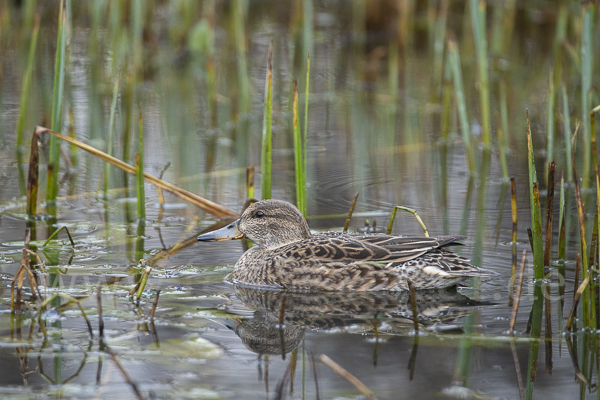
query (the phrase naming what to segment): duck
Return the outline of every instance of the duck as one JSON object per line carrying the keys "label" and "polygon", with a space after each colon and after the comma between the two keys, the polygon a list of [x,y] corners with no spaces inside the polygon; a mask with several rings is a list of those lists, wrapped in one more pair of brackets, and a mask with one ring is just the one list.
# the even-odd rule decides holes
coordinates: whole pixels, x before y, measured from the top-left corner
{"label": "duck", "polygon": [[333,291],[401,291],[409,289],[409,280],[415,289],[434,289],[451,288],[471,277],[489,277],[497,274],[470,264],[469,260],[451,251],[448,247],[459,244],[467,237],[456,235],[430,237],[336,232],[324,232],[312,233],[304,216],[293,204],[282,200],[269,199],[256,202],[248,207],[237,220],[220,229],[197,236],[198,241],[208,242],[246,238],[251,240],[255,245],[243,253],[236,263],[230,279],[236,285],[284,290]]}

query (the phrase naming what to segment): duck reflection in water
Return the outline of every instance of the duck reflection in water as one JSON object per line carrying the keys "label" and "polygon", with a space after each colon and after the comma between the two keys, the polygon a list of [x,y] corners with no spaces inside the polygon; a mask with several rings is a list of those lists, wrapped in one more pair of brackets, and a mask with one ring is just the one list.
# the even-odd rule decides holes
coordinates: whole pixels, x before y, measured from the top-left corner
{"label": "duck reflection in water", "polygon": [[[299,346],[307,331],[327,331],[352,327],[353,331],[362,329],[361,333],[371,333],[377,330],[381,331],[380,322],[385,322],[385,332],[395,334],[402,333],[406,334],[414,329],[410,292],[405,291],[397,292],[285,292],[243,287],[236,287],[236,298],[247,308],[254,311],[252,318],[234,318],[227,320],[226,325],[238,335],[247,349],[259,355],[285,355]],[[418,323],[425,329],[460,329],[450,322],[469,313],[486,303],[478,303],[452,289],[417,291],[415,295]]]}

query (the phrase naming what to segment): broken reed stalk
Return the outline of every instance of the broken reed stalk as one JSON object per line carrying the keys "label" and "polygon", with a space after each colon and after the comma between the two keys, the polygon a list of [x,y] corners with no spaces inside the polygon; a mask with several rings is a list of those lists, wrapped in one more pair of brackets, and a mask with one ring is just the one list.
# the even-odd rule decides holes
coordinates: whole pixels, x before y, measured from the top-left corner
{"label": "broken reed stalk", "polygon": [[515,177],[510,178],[511,190],[511,200],[512,222],[512,239],[511,243],[512,251],[512,255],[511,276],[510,281],[509,302],[509,306],[513,306],[514,285],[515,285],[517,262],[517,215],[516,188]]}
{"label": "broken reed stalk", "polygon": [[347,232],[355,207],[359,194],[358,191],[355,195],[348,213],[343,230],[343,232]]}
{"label": "broken reed stalk", "polygon": [[572,327],[580,298],[582,294],[586,289],[591,276],[589,274],[583,281],[577,290],[574,296],[573,303],[566,325],[566,331],[570,331]]}
{"label": "broken reed stalk", "polygon": [[151,272],[152,268],[153,267],[147,266],[146,267],[143,273],[139,284],[139,289],[138,287],[136,298],[137,296],[137,298],[138,303],[144,290]]}
{"label": "broken reed stalk", "polygon": [[349,382],[356,387],[359,391],[365,395],[367,399],[374,400],[376,398],[372,391],[365,385],[359,380],[342,367],[336,363],[334,361],[324,354],[321,354],[319,358],[321,362],[322,362]]}
{"label": "broken reed stalk", "polygon": [[463,86],[462,75],[460,64],[460,58],[457,44],[454,39],[449,39],[447,44],[452,72],[456,99],[459,113],[459,117],[466,157],[469,171],[471,175],[476,175],[474,148],[471,139],[471,133],[469,119],[468,119],[466,103]]}
{"label": "broken reed stalk", "polygon": [[410,304],[413,317],[413,322],[415,333],[417,335],[419,330],[418,313],[416,301],[416,292],[413,284],[411,280],[409,279],[408,278],[407,282],[410,294]]}
{"label": "broken reed stalk", "polygon": [[482,138],[485,148],[491,149],[491,133],[490,110],[489,87],[487,54],[488,48],[486,34],[486,8],[485,1],[477,0],[470,0],[470,4],[471,14],[475,43],[478,72],[480,87],[479,92],[483,133],[482,131]]}
{"label": "broken reed stalk", "polygon": [[150,314],[150,319],[153,319],[154,317],[158,302],[161,291],[162,290],[158,289],[155,296]]}
{"label": "broken reed stalk", "polygon": [[44,243],[41,247],[45,247],[53,238],[57,236],[60,231],[64,229],[66,232],[68,236],[70,242],[73,247],[75,246],[75,245],[74,241],[69,231],[68,227],[63,225],[58,229],[53,232]]}
{"label": "broken reed stalk", "polygon": [[[117,71],[115,80],[113,88],[113,92],[109,120],[109,127],[107,144],[106,153],[112,156],[113,149],[114,133],[114,123],[116,111],[116,107],[119,90],[119,71]],[[108,191],[110,183],[110,164],[106,163],[104,165],[104,200],[108,199]]]}
{"label": "broken reed stalk", "polygon": [[[548,174],[547,201],[546,232],[544,252],[544,266],[549,268],[551,260],[552,240],[553,211],[555,180],[555,175],[556,165],[554,161],[551,161],[548,167]],[[546,357],[546,372],[551,373],[552,371],[552,325],[551,308],[550,285],[545,282],[544,287],[545,313],[545,343],[546,349],[545,353]],[[547,282],[550,278],[550,268],[548,273],[545,278]]]}
{"label": "broken reed stalk", "polygon": [[422,220],[418,214],[416,210],[406,207],[402,206],[395,206],[392,211],[392,213],[388,224],[387,235],[391,234],[396,215],[397,210],[403,210],[413,214],[419,224],[423,230],[424,236],[429,237],[429,234],[427,228]]}
{"label": "broken reed stalk", "polygon": [[522,292],[522,288],[523,284],[526,261],[527,250],[523,250],[522,257],[519,274],[519,280],[516,289],[516,293],[514,301],[513,306],[511,317],[509,324],[509,333],[511,336],[514,334],[514,330],[516,322],[520,300]]}
{"label": "broken reed stalk", "polygon": [[[54,131],[60,131],[62,127],[63,94],[64,86],[66,47],[66,38],[65,27],[67,22],[65,13],[64,0],[60,0],[59,9],[57,41],[53,86],[52,108],[51,117],[51,129]],[[47,191],[46,195],[47,203],[46,210],[49,215],[56,216],[56,199],[58,191],[58,174],[60,159],[60,143],[56,137],[50,137],[47,179]]]}
{"label": "broken reed stalk", "polygon": [[139,110],[139,131],[138,152],[135,158],[136,182],[137,207],[138,221],[145,221],[146,217],[145,202],[144,173],[144,152],[143,129],[143,125],[142,110],[140,105]]}
{"label": "broken reed stalk", "polygon": [[[235,218],[240,216],[237,213],[222,206],[178,187],[155,177],[147,173],[144,173],[144,179],[152,184],[181,198],[197,206],[207,212],[219,218]],[[72,144],[117,167],[133,175],[136,175],[136,168],[105,153],[77,140],[44,127],[37,126],[34,133],[34,140],[43,133],[48,133]]]}
{"label": "broken reed stalk", "polygon": [[37,198],[39,174],[39,151],[38,144],[39,138],[38,129],[36,128],[33,133],[31,143],[29,164],[27,184],[27,204],[26,208],[28,217],[33,220],[35,217],[37,210]]}
{"label": "broken reed stalk", "polygon": [[296,194],[296,204],[298,208],[306,218],[306,194],[304,164],[302,138],[299,120],[298,101],[298,87],[297,80],[294,78],[293,89],[293,100],[292,104],[293,116],[293,136],[294,150],[295,172]]}
{"label": "broken reed stalk", "polygon": [[255,185],[255,166],[253,165],[248,167],[247,166],[246,175],[246,197],[250,199],[255,197],[254,193]]}
{"label": "broken reed stalk", "polygon": [[27,114],[27,107],[32,74],[34,65],[38,34],[40,25],[40,17],[39,13],[36,13],[35,20],[35,24],[32,32],[26,72],[23,78],[22,89],[20,101],[19,117],[17,126],[16,141],[17,151],[21,153],[23,144],[23,134],[25,122],[25,117]]}
{"label": "broken reed stalk", "polygon": [[265,84],[265,94],[263,120],[262,139],[261,166],[261,195],[262,199],[267,199],[271,198],[271,186],[272,164],[272,94],[273,88],[272,65],[272,53],[273,47],[271,42],[269,47],[267,68]]}

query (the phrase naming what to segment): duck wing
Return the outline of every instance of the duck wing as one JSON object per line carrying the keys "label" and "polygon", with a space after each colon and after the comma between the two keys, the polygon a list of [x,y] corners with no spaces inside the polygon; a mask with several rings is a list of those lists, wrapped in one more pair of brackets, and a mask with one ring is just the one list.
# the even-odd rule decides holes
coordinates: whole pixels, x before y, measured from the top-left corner
{"label": "duck wing", "polygon": [[323,262],[351,263],[356,262],[380,262],[384,263],[397,262],[406,262],[433,250],[448,245],[465,238],[464,236],[447,236],[433,237],[411,236],[371,235],[363,235],[336,233],[331,232],[323,234],[315,235],[309,239],[296,242],[286,246],[281,253],[286,258],[291,258],[298,261],[317,259]]}

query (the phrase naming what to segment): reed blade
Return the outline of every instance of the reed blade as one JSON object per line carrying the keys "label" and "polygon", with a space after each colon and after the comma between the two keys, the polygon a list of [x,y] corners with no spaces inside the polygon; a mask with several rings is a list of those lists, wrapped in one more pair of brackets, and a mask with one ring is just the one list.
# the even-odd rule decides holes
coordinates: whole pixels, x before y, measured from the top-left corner
{"label": "reed blade", "polygon": [[[57,42],[57,46],[55,58],[55,63],[51,119],[51,129],[54,131],[60,131],[62,127],[62,115],[65,68],[66,48],[66,38],[65,29],[66,21],[64,0],[61,0],[59,4],[59,12]],[[47,202],[46,210],[49,215],[56,216],[56,199],[58,192],[58,174],[60,158],[60,141],[56,138],[50,137],[50,150],[48,164],[48,173],[46,198]]]}
{"label": "reed blade", "polygon": [[262,143],[261,164],[261,195],[262,199],[271,199],[271,185],[272,163],[272,93],[273,89],[272,68],[272,42],[269,47],[269,48],[265,86],[265,96],[263,118]]}

